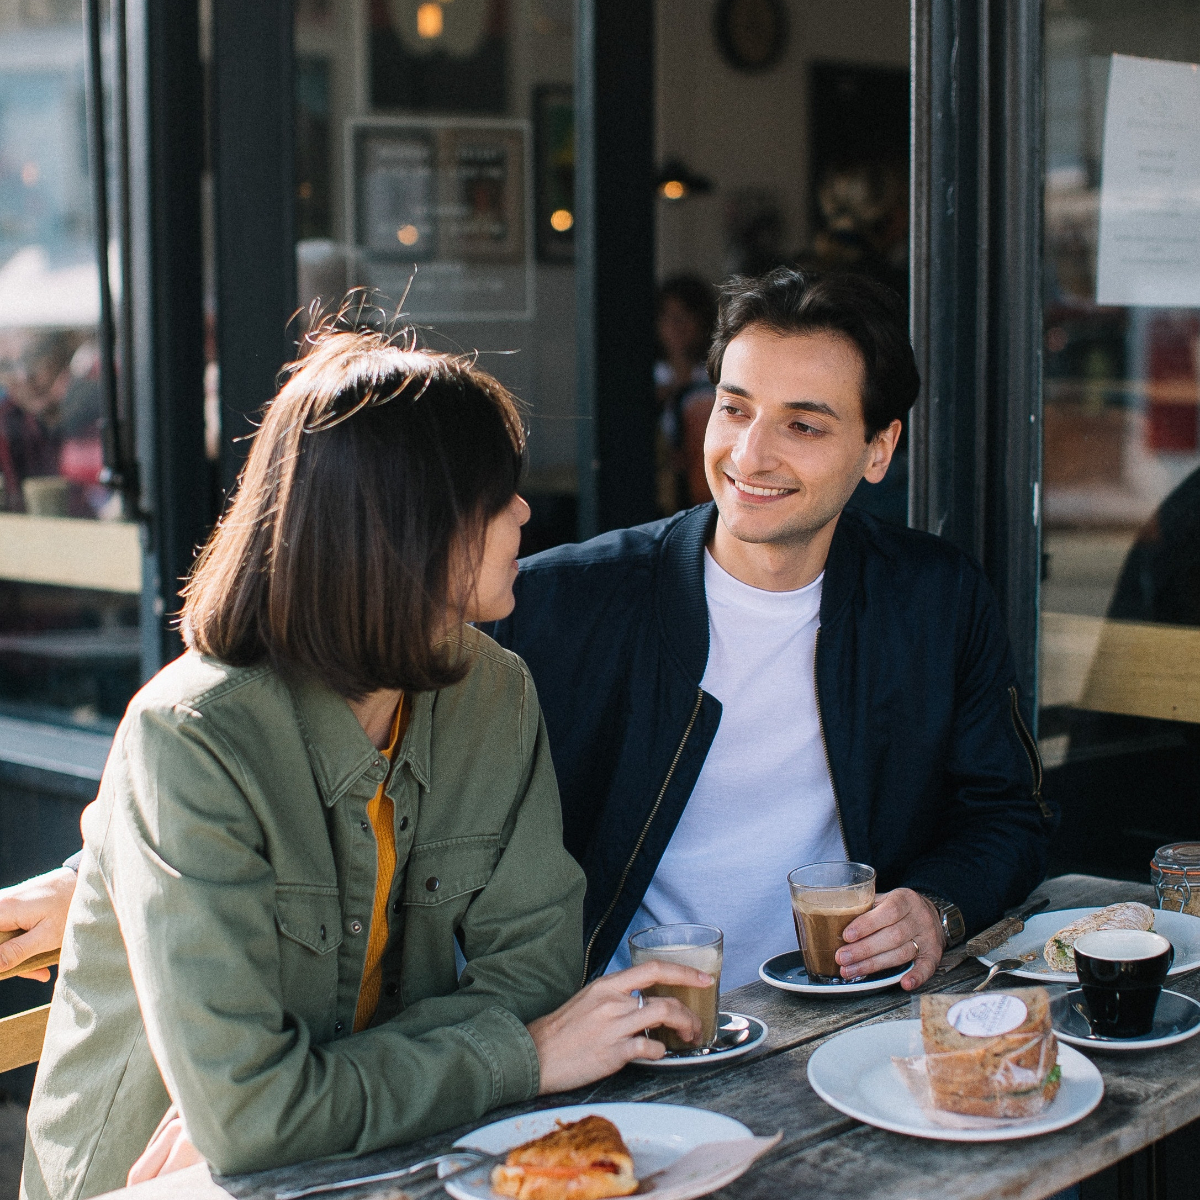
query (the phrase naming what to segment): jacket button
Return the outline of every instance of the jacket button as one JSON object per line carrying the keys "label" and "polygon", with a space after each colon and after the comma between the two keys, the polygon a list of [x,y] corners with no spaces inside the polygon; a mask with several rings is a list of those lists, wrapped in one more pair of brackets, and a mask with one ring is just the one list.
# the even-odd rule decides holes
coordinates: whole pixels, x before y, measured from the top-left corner
{"label": "jacket button", "polygon": [[351,933],[357,935],[361,933],[363,928],[362,923],[356,919],[351,921],[350,928]]}
{"label": "jacket button", "polygon": [[359,823],[361,828],[364,833],[369,831],[370,827],[368,820],[363,820]]}
{"label": "jacket button", "polygon": [[393,903],[392,909],[393,913],[398,914],[401,912],[402,904],[401,900],[398,897]]}
{"label": "jacket button", "polygon": [[335,1033],[341,1033],[344,1028],[344,1023],[340,1020],[335,1022],[334,1029]]}
{"label": "jacket button", "polygon": [[407,815],[401,817],[399,824],[400,831],[405,831],[409,825],[409,819]]}
{"label": "jacket button", "polygon": [[320,938],[322,941],[326,940],[327,936],[326,928],[323,924],[320,928],[319,933]]}
{"label": "jacket button", "polygon": [[428,892],[434,892],[440,887],[440,880],[435,875],[426,880],[425,886]]}
{"label": "jacket button", "polygon": [[385,996],[392,997],[396,995],[398,991],[398,985],[394,982],[388,982],[384,988]]}

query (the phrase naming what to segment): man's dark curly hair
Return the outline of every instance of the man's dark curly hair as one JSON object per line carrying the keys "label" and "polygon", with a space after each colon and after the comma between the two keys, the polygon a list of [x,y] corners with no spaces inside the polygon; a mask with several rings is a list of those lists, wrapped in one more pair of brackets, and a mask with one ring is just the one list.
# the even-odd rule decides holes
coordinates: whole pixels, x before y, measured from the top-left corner
{"label": "man's dark curly hair", "polygon": [[844,274],[823,276],[781,266],[755,278],[733,277],[721,289],[716,331],[706,361],[711,382],[719,383],[724,353],[734,337],[753,325],[781,335],[826,332],[848,337],[857,347],[863,363],[863,410],[866,438],[869,442],[895,419],[902,419],[917,398],[920,380],[906,327],[903,303],[897,293],[864,275]]}

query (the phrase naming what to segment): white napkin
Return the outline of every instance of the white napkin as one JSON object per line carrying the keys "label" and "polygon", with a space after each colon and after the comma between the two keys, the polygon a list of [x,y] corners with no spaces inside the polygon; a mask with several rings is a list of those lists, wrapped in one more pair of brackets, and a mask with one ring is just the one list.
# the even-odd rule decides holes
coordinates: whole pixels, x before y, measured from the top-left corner
{"label": "white napkin", "polygon": [[636,1195],[652,1194],[655,1200],[694,1200],[726,1185],[742,1175],[759,1158],[782,1140],[781,1130],[772,1137],[752,1137],[704,1144],[683,1155],[668,1167],[643,1180]]}

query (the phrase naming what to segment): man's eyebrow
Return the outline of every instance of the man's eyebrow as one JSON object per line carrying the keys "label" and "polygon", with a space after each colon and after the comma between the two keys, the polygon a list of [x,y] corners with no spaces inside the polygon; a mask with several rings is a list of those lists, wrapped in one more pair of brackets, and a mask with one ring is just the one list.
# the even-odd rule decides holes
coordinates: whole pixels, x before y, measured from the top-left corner
{"label": "man's eyebrow", "polygon": [[[799,400],[784,403],[783,407],[793,411],[809,412],[824,415],[839,421],[843,418],[829,405],[821,401]],[[751,393],[746,389],[734,384],[723,382],[717,385],[717,390],[745,399],[752,399]]]}
{"label": "man's eyebrow", "polygon": [[783,407],[790,410],[816,413],[828,416],[835,420],[841,421],[841,416],[829,405],[823,402],[813,401],[794,401],[785,403]]}

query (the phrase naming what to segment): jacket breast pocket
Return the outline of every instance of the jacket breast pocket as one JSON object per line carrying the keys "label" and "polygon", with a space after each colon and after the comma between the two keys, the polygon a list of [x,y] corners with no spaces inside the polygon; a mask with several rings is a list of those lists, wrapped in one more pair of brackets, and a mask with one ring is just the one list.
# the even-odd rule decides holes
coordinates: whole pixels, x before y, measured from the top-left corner
{"label": "jacket breast pocket", "polygon": [[276,924],[280,935],[279,942],[281,989],[285,1009],[307,1023],[317,1043],[331,1038],[337,996],[338,970],[337,949],[342,941],[342,916],[338,888],[311,885],[276,884]]}
{"label": "jacket breast pocket", "polygon": [[406,905],[423,907],[442,906],[469,896],[486,885],[498,861],[500,850],[499,837],[492,834],[449,839],[413,846],[407,865],[404,899]]}
{"label": "jacket breast pocket", "polygon": [[499,836],[478,836],[451,839],[415,846],[409,855],[403,892],[404,940],[403,1004],[410,1005],[430,995],[448,995],[456,989],[458,977],[454,938],[475,895],[489,882],[500,855]]}

